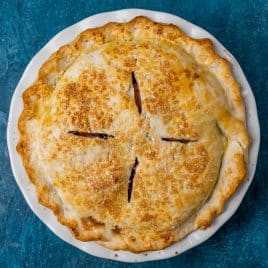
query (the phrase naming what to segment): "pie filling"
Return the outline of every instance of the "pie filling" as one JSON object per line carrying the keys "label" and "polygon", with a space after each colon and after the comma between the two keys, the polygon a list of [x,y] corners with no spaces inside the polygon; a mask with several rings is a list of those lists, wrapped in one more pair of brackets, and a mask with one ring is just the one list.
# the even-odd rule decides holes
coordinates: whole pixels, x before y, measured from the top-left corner
{"label": "pie filling", "polygon": [[53,210],[61,223],[69,227],[79,240],[96,240],[110,248],[137,251],[151,250],[163,248],[180,239],[195,229],[208,227],[215,216],[223,210],[224,203],[236,189],[245,176],[244,154],[249,141],[245,127],[243,104],[239,104],[240,92],[226,62],[215,54],[206,41],[190,39],[174,26],[156,24],[145,18],[138,18],[126,24],[111,24],[82,33],[74,42],[60,49],[41,69],[39,80],[24,93],[24,110],[19,122],[21,138],[17,148],[22,157],[27,173],[36,187],[40,202]]}

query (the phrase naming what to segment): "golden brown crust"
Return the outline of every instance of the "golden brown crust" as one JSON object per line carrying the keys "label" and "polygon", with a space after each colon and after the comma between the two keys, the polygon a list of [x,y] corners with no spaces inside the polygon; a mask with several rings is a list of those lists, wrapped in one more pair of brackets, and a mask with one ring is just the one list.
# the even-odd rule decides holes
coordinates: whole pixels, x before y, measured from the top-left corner
{"label": "golden brown crust", "polygon": [[[24,109],[19,120],[18,126],[21,136],[17,148],[29,177],[36,187],[39,202],[53,210],[59,221],[70,228],[78,239],[85,241],[94,240],[110,248],[130,250],[134,252],[161,249],[182,238],[197,228],[207,228],[215,217],[223,211],[225,203],[237,189],[246,174],[245,156],[249,142],[249,137],[246,129],[245,110],[238,83],[234,79],[228,62],[215,53],[211,41],[207,39],[198,40],[192,39],[175,26],[156,23],[144,17],[138,17],[126,24],[110,23],[99,28],[86,30],[71,43],[62,47],[42,65],[37,81],[23,93]],[[132,192],[128,190],[130,176],[134,177]]]}

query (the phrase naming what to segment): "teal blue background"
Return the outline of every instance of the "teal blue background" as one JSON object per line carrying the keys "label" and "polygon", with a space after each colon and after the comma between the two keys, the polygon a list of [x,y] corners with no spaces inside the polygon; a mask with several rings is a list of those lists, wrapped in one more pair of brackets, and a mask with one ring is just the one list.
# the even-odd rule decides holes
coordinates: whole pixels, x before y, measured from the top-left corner
{"label": "teal blue background", "polygon": [[17,1],[6,1],[0,0],[0,267],[127,267],[129,264],[123,264],[90,256],[67,244],[62,241],[49,231],[47,227],[34,215],[25,202],[11,172],[6,142],[6,129],[9,107],[12,95],[24,69],[30,60],[47,41],[62,29],[90,15],[106,11],[135,7],[169,12],[182,17],[204,28],[215,36],[234,55],[241,65],[246,75],[255,95],[258,108],[262,134],[262,140],[257,170],[254,180],[242,204],[235,215],[211,238],[201,245],[179,256],[168,260],[139,264],[129,266],[136,267],[268,267],[268,125],[268,66],[268,36],[267,32],[268,6],[268,1],[233,1],[195,1],[191,0],[179,1],[142,0],[132,1],[123,0],[105,1],[80,0],[62,1],[41,0]]}

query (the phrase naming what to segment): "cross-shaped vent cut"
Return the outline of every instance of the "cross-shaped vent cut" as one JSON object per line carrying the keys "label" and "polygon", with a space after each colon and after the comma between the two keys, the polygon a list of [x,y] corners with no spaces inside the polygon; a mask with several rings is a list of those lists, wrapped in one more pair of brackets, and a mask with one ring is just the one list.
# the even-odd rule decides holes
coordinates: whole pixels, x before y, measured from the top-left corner
{"label": "cross-shaped vent cut", "polygon": [[196,142],[199,140],[195,139],[184,139],[169,137],[163,137],[161,138],[163,141],[172,142],[178,142],[186,144],[190,142]]}
{"label": "cross-shaped vent cut", "polygon": [[[140,115],[142,112],[142,102],[141,98],[140,89],[134,73],[133,71],[131,74],[131,82],[130,89],[132,85],[132,87],[134,92],[134,98],[137,109]],[[68,131],[68,133],[77,136],[91,138],[96,138],[106,140],[114,137],[113,135],[105,133],[96,133],[79,131],[75,130],[70,130],[72,131]],[[139,163],[138,158],[136,157],[132,167],[131,170],[130,176],[128,180],[128,203],[129,201],[130,203],[132,194],[133,188],[134,179],[136,174],[136,169]],[[192,142],[196,142],[199,140],[195,139],[176,138],[174,137],[161,137],[161,140],[168,142],[177,142],[185,144]]]}
{"label": "cross-shaped vent cut", "polygon": [[128,202],[132,201],[131,200],[132,191],[133,187],[133,183],[136,172],[136,169],[139,163],[137,158],[136,158],[133,166],[131,172],[128,183]]}
{"label": "cross-shaped vent cut", "polygon": [[89,132],[73,131],[68,131],[69,134],[74,134],[72,135],[79,136],[93,138],[105,139],[106,141],[109,138],[114,138],[114,136],[109,134],[103,133],[93,133]]}
{"label": "cross-shaped vent cut", "polygon": [[135,74],[133,71],[131,76],[132,78],[132,84],[134,91],[134,95],[135,103],[137,107],[139,113],[141,114],[142,110],[142,105],[140,91],[138,83],[136,79]]}

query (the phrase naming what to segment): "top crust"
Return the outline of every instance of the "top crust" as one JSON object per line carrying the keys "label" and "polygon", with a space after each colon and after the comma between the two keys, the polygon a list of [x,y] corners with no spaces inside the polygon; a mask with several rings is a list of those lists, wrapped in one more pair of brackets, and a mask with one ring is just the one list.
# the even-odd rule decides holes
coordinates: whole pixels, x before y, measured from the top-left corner
{"label": "top crust", "polygon": [[[77,238],[84,241],[95,240],[111,249],[123,249],[135,252],[161,249],[180,239],[197,228],[207,228],[215,217],[224,210],[224,205],[244,179],[246,172],[245,158],[249,142],[249,137],[246,129],[245,110],[238,83],[234,79],[228,61],[215,54],[211,40],[205,39],[197,40],[189,37],[175,26],[156,23],[144,17],[137,17],[128,23],[110,23],[101,27],[84,31],[71,43],[62,47],[47,60],[40,69],[37,81],[23,93],[24,108],[18,123],[21,136],[17,148],[29,177],[35,185],[40,203],[52,209],[60,222],[69,227]],[[132,191],[128,189],[130,176],[134,177]]]}

